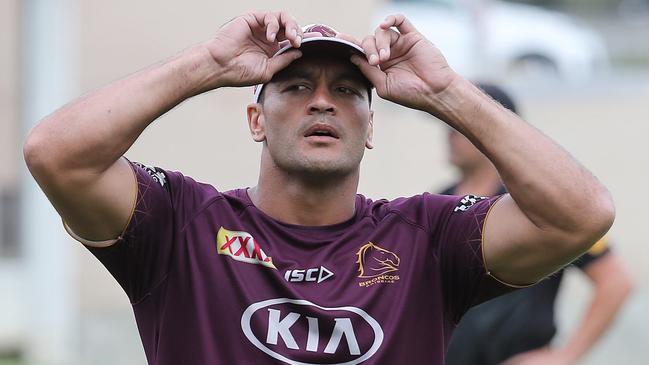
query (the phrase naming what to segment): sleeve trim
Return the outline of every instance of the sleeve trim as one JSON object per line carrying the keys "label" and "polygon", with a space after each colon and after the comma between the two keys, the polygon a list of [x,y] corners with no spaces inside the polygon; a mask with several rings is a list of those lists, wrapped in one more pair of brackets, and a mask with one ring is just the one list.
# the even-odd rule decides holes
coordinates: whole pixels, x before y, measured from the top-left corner
{"label": "sleeve trim", "polygon": [[63,221],[63,225],[65,230],[72,238],[86,246],[97,248],[104,248],[109,247],[113,245],[123,238],[121,235],[116,238],[102,241],[93,241],[83,238],[78,235],[69,227],[65,221]]}
{"label": "sleeve trim", "polygon": [[137,204],[137,199],[139,195],[139,182],[137,178],[137,173],[131,161],[124,157],[131,170],[133,179],[134,179],[136,188],[134,196],[132,200],[132,206],[129,218],[120,235],[113,239],[98,241],[89,240],[80,236],[73,231],[64,220],[62,222],[65,230],[71,237],[85,246],[97,248],[104,248],[109,247],[122,240],[133,218]]}
{"label": "sleeve trim", "polygon": [[521,285],[513,284],[500,279],[491,273],[491,272],[488,268],[484,248],[484,242],[486,227],[487,220],[488,220],[493,209],[496,205],[504,196],[503,194],[492,203],[487,212],[485,218],[482,223],[482,227],[481,242],[480,246],[485,274],[487,275],[496,281],[504,285],[509,287],[518,289],[525,288],[535,285],[536,283]]}

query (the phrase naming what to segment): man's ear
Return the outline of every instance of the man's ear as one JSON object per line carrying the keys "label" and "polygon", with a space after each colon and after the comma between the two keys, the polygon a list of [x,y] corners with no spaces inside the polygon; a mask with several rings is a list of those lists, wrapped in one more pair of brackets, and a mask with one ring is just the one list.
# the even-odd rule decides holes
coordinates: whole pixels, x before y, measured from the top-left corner
{"label": "man's ear", "polygon": [[262,142],[266,140],[265,131],[265,119],[263,113],[263,106],[259,103],[252,103],[247,106],[247,115],[250,133],[254,141],[258,142]]}
{"label": "man's ear", "polygon": [[372,143],[373,135],[373,119],[374,111],[370,110],[369,122],[368,126],[366,139],[365,144],[365,145],[367,149],[371,149],[374,147]]}

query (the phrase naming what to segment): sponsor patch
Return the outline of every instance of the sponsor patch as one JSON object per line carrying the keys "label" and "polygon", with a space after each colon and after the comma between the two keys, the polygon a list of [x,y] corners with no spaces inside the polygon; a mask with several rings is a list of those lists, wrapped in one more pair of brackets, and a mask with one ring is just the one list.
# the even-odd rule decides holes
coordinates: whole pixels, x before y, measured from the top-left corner
{"label": "sponsor patch", "polygon": [[287,270],[284,275],[285,280],[288,282],[307,282],[320,283],[334,276],[334,273],[325,267],[321,265],[320,267],[305,269],[297,269]]}
{"label": "sponsor patch", "polygon": [[[241,317],[241,328],[246,338],[258,349],[270,357],[291,365],[350,365],[361,364],[373,356],[382,345],[384,334],[380,324],[368,313],[362,309],[350,306],[336,307],[324,307],[305,300],[282,298],[277,298],[254,303],[246,308]],[[315,353],[318,361],[313,362]]]}
{"label": "sponsor patch", "polygon": [[366,287],[381,283],[394,283],[399,280],[399,276],[396,272],[399,270],[400,260],[399,256],[395,253],[370,242],[360,247],[356,254],[358,267],[358,278],[370,280],[364,280],[358,283],[360,287]]}
{"label": "sponsor patch", "polygon": [[453,211],[455,213],[459,213],[464,212],[468,210],[475,204],[480,201],[481,201],[489,198],[480,196],[473,195],[466,195],[460,200],[456,206]]}
{"label": "sponsor patch", "polygon": [[217,234],[216,242],[218,254],[228,256],[237,261],[253,264],[257,264],[276,269],[271,257],[264,252],[255,238],[250,233],[242,231],[231,231],[221,227]]}

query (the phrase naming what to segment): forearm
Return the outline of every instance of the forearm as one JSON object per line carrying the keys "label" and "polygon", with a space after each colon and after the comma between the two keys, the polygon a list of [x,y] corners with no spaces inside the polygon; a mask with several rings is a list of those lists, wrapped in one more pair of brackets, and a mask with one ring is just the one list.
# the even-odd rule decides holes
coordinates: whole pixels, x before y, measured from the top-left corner
{"label": "forearm", "polygon": [[[491,99],[465,80],[458,78],[451,86],[438,96],[434,104],[435,115],[465,135],[494,163],[509,192],[523,213],[539,228],[545,230],[557,229],[566,232],[577,232],[595,226],[609,226],[596,220],[606,219],[607,215],[598,212],[609,212],[613,209],[609,194],[596,178],[557,144],[514,114],[491,100]],[[593,241],[603,232],[589,232]]]}
{"label": "forearm", "polygon": [[607,300],[607,298],[599,297],[601,298],[593,298],[593,301],[606,301],[602,307],[595,307],[591,305],[587,312],[584,316],[579,326],[564,345],[560,346],[558,350],[562,352],[569,361],[576,361],[589,351],[613,322],[616,314],[623,302],[623,298],[614,298],[617,300]]}
{"label": "forearm", "polygon": [[613,323],[620,310],[632,291],[633,285],[631,277],[620,258],[610,252],[607,256],[599,259],[586,268],[585,272],[594,284],[594,293],[585,314],[576,328],[565,343],[557,348],[569,361],[576,361],[591,349]]}
{"label": "forearm", "polygon": [[107,169],[128,150],[145,128],[154,120],[187,98],[206,89],[204,82],[214,72],[206,53],[198,46],[185,51],[169,60],[158,64],[111,84],[70,103],[42,120],[31,132],[25,146],[25,154],[30,166],[60,173],[65,172],[82,176],[90,176],[99,174]]}

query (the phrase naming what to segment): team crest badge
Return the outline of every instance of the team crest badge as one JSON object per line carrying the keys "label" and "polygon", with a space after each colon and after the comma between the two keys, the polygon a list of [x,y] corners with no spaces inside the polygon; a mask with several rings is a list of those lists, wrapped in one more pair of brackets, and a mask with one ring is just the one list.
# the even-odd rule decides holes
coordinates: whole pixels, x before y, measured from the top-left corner
{"label": "team crest badge", "polygon": [[365,279],[369,279],[359,282],[359,286],[364,287],[380,283],[393,283],[400,279],[396,273],[399,269],[401,261],[398,255],[371,242],[360,247],[356,254],[358,267],[358,278]]}

